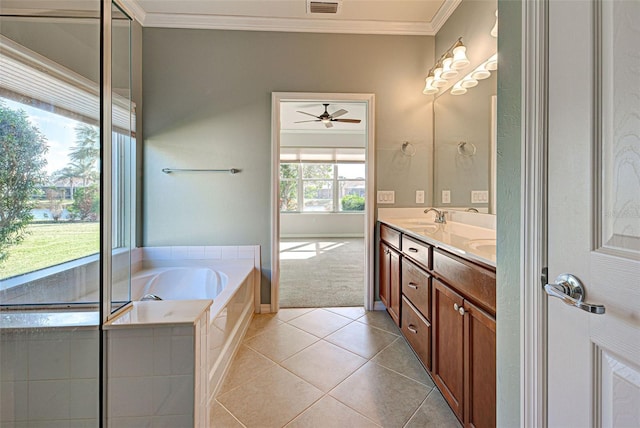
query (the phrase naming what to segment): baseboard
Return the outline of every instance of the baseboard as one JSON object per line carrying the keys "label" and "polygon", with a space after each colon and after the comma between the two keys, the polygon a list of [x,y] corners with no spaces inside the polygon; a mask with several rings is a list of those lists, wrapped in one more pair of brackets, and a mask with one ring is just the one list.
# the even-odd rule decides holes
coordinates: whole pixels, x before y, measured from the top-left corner
{"label": "baseboard", "polygon": [[378,310],[381,311],[386,310],[386,308],[384,304],[380,301],[374,301],[374,310]]}
{"label": "baseboard", "polygon": [[282,239],[296,239],[317,238],[364,238],[364,233],[330,233],[328,234],[281,234],[280,237]]}
{"label": "baseboard", "polygon": [[260,307],[260,313],[263,314],[267,313],[271,313],[271,304],[261,304]]}

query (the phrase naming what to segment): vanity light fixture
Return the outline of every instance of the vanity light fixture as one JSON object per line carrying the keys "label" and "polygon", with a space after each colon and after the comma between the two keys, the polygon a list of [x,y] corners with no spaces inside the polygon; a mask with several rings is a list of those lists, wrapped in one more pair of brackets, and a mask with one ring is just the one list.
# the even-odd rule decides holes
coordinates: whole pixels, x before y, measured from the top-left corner
{"label": "vanity light fixture", "polygon": [[471,77],[476,80],[482,80],[487,78],[491,75],[490,71],[486,69],[486,63],[484,63],[479,66],[471,73]]}
{"label": "vanity light fixture", "polygon": [[495,54],[487,60],[485,64],[485,68],[490,71],[494,71],[497,70],[498,65],[497,54]]}
{"label": "vanity light fixture", "polygon": [[433,95],[438,93],[439,89],[447,85],[449,79],[453,78],[458,75],[458,70],[465,68],[470,63],[466,55],[466,49],[460,37],[451,47],[440,56],[436,63],[429,71],[425,83],[425,87],[423,93],[429,95]]}
{"label": "vanity light fixture", "polygon": [[478,80],[482,80],[490,77],[492,71],[497,70],[497,54],[495,54],[467,75],[453,86],[450,92],[453,95],[462,95],[466,93],[468,89],[478,85]]}
{"label": "vanity light fixture", "polygon": [[491,36],[496,37],[498,36],[498,12],[497,9],[495,13],[496,19],[494,26],[490,32]]}

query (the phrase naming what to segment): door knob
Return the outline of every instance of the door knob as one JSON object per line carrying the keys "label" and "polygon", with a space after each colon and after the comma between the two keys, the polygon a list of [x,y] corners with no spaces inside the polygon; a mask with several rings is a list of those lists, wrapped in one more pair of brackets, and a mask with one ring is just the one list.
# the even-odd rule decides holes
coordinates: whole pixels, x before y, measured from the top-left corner
{"label": "door knob", "polygon": [[578,278],[570,274],[561,274],[556,279],[554,284],[546,284],[544,287],[546,293],[551,296],[559,298],[565,303],[593,314],[605,314],[605,309],[604,305],[590,304],[583,301],[584,295],[584,286]]}

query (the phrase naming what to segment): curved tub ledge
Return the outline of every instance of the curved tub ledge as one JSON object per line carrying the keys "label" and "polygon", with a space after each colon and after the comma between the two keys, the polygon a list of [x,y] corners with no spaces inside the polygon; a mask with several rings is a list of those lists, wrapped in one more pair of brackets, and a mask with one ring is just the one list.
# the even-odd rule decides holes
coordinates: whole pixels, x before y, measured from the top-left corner
{"label": "curved tub ledge", "polygon": [[163,301],[134,301],[125,311],[106,323],[103,329],[108,329],[128,327],[132,328],[160,326],[171,324],[194,324],[201,316],[212,304],[213,300],[167,300]]}

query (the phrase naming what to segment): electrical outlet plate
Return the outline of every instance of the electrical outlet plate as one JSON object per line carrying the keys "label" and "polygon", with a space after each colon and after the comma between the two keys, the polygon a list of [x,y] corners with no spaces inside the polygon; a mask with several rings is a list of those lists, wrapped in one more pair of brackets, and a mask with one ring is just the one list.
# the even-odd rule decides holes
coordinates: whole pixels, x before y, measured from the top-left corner
{"label": "electrical outlet plate", "polygon": [[395,203],[395,191],[377,191],[377,200],[378,204],[391,204]]}
{"label": "electrical outlet plate", "polygon": [[488,203],[488,191],[471,191],[471,203]]}
{"label": "electrical outlet plate", "polygon": [[442,190],[441,199],[443,204],[447,204],[451,202],[451,195],[450,190]]}
{"label": "electrical outlet plate", "polygon": [[424,191],[422,190],[416,190],[416,203],[419,204],[423,204],[424,202]]}

